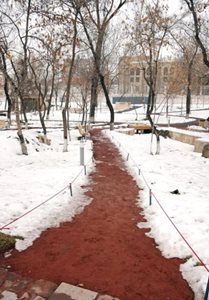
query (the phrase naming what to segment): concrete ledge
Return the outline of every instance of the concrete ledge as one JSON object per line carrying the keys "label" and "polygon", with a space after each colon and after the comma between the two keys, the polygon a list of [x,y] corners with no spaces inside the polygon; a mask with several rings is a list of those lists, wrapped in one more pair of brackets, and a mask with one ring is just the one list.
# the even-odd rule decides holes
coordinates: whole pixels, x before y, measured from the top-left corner
{"label": "concrete ledge", "polygon": [[207,144],[209,143],[209,138],[199,137],[201,136],[197,133],[195,133],[184,131],[180,131],[179,129],[175,131],[172,127],[172,129],[169,128],[169,133],[171,138],[178,141],[192,145],[194,145],[194,152],[202,153],[203,147]]}
{"label": "concrete ledge", "polygon": [[7,121],[4,120],[0,120],[0,128],[6,128],[7,124]]}
{"label": "concrete ledge", "polygon": [[190,134],[187,134],[183,132],[179,132],[178,130],[178,132],[172,131],[169,130],[170,136],[172,139],[185,143],[192,145],[196,144],[195,143],[195,140],[198,139],[198,136]]}
{"label": "concrete ledge", "polygon": [[195,140],[194,148],[194,152],[202,153],[203,149],[203,147],[207,144],[209,144],[209,139],[201,138]]}
{"label": "concrete ledge", "polygon": [[133,128],[122,128],[115,130],[117,132],[129,135],[134,135],[135,133],[135,129]]}

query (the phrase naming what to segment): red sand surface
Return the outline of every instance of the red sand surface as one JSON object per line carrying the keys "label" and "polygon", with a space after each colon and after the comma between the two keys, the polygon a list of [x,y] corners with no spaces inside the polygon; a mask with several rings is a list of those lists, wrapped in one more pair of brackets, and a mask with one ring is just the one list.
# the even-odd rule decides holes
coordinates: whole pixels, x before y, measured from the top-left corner
{"label": "red sand surface", "polygon": [[155,241],[145,235],[146,230],[137,228],[137,222],[144,221],[143,212],[136,204],[139,193],[139,189],[135,181],[127,172],[123,161],[117,149],[100,130],[93,130],[92,134],[94,157],[96,161],[96,168],[94,173],[90,175],[90,181],[86,195],[93,199],[90,205],[85,208],[83,212],[75,217],[72,222],[62,223],[59,228],[52,228],[43,233],[40,238],[35,241],[33,245],[23,252],[13,251],[13,255],[4,260],[0,260],[1,265],[8,263],[16,273],[36,279],[45,279],[58,283],[65,282],[76,285],[81,284],[88,289],[118,297],[122,300],[164,300],[169,299],[181,300],[194,299],[193,293],[179,271],[180,259],[165,259],[156,247]]}

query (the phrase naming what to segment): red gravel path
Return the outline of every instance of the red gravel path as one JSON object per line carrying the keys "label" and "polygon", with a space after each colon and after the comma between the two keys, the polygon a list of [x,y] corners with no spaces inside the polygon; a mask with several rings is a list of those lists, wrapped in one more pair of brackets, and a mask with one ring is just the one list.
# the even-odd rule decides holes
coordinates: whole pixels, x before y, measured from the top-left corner
{"label": "red gravel path", "polygon": [[153,240],[145,236],[145,229],[138,229],[136,225],[142,220],[141,211],[136,205],[139,189],[132,177],[126,171],[123,161],[116,148],[99,130],[92,130],[92,136],[94,147],[94,156],[96,160],[96,171],[89,176],[91,180],[86,194],[94,200],[81,214],[76,216],[72,222],[62,224],[59,228],[52,228],[43,233],[40,238],[35,241],[33,245],[25,251],[21,252],[14,251],[13,255],[5,261],[19,274],[37,279],[43,278],[58,283],[63,281],[76,285],[82,283],[85,288],[118,297],[123,300],[164,300],[169,299],[181,300],[194,299],[194,295],[179,272],[180,259],[166,259],[162,257]]}

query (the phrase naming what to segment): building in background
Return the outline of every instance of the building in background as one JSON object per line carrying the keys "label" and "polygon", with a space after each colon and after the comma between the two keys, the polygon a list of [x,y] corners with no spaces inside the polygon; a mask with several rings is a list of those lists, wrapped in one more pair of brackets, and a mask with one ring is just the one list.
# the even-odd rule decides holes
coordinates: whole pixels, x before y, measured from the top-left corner
{"label": "building in background", "polygon": [[[125,56],[121,58],[119,65],[118,86],[118,96],[141,97],[147,97],[148,95],[149,88],[145,79],[149,72],[147,63],[143,56]],[[186,94],[187,80],[187,64],[180,57],[179,59],[163,59],[158,62],[157,82],[156,89],[157,94],[163,94],[184,95]],[[194,65],[192,73],[192,93],[196,95],[209,94],[209,74],[207,68],[203,63],[200,55],[197,55]]]}

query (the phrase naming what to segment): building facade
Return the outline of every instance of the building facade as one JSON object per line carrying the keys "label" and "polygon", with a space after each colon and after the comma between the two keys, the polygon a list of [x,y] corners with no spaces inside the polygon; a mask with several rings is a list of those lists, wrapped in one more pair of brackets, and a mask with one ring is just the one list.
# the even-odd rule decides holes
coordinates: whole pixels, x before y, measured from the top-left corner
{"label": "building facade", "polygon": [[[148,76],[149,69],[146,60],[141,56],[123,56],[120,61],[119,66],[118,95],[139,96],[148,96],[149,88],[144,76]],[[164,59],[158,61],[157,69],[156,92],[159,94],[170,94],[181,95],[186,94],[187,80],[187,66],[183,60],[179,59]],[[208,84],[209,84],[208,76],[206,76],[207,69],[200,60],[196,60],[192,73],[192,83],[191,87],[192,93],[197,95],[202,94],[209,92]]]}

